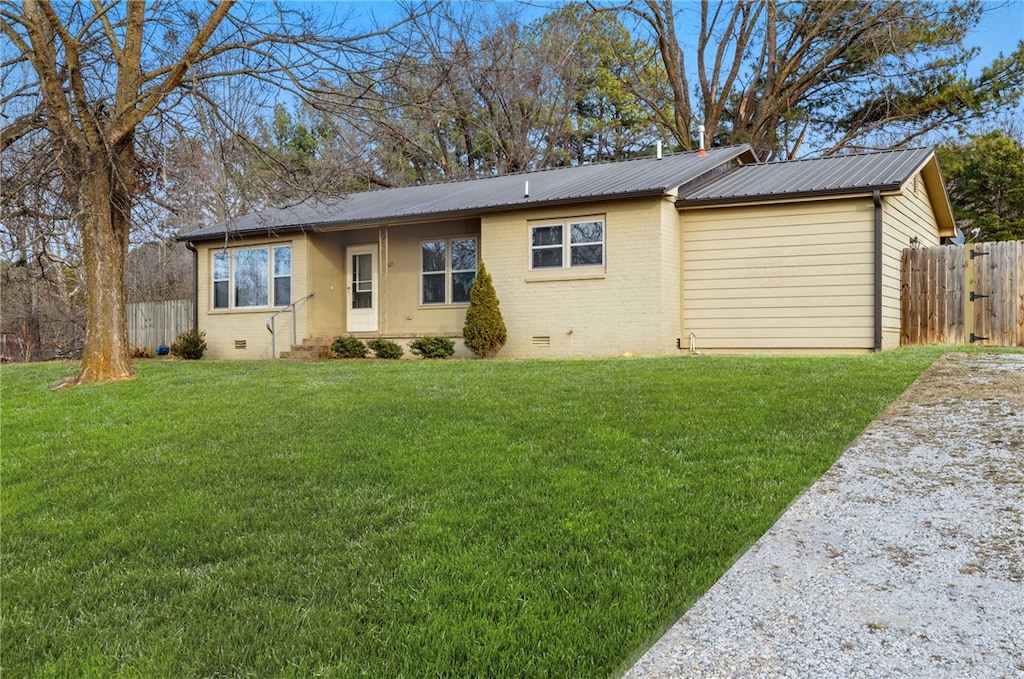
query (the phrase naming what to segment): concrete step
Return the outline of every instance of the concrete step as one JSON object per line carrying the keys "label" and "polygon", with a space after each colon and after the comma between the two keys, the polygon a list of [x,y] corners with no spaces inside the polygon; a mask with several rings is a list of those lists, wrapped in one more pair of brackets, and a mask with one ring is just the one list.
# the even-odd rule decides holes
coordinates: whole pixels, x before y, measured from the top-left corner
{"label": "concrete step", "polygon": [[331,354],[330,347],[321,345],[304,345],[299,345],[293,346],[290,351],[281,352],[280,357],[283,359],[313,361],[331,359]]}

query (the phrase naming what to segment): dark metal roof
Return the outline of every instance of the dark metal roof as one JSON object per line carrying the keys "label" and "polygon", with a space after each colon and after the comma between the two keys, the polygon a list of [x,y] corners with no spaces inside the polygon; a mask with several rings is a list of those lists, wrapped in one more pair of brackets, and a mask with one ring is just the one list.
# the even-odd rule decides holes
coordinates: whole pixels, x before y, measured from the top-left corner
{"label": "dark metal roof", "polygon": [[681,207],[746,202],[760,202],[789,198],[847,194],[874,191],[895,191],[924,167],[933,156],[932,148],[884,151],[854,155],[747,165],[735,168],[711,182],[699,186],[679,197],[677,205]]}
{"label": "dark metal roof", "polygon": [[223,237],[226,230],[236,235],[406,222],[422,219],[432,220],[474,216],[484,213],[548,205],[649,195],[663,195],[731,161],[757,162],[749,144],[709,149],[704,156],[695,152],[616,162],[547,170],[456,182],[387,189],[356,193],[335,201],[310,200],[289,208],[276,208],[230,220],[180,236],[178,240],[199,241]]}

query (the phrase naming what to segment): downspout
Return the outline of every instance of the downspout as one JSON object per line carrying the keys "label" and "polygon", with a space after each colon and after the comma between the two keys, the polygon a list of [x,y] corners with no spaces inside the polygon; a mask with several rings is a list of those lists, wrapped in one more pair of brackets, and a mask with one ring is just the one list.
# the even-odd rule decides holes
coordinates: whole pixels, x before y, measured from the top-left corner
{"label": "downspout", "polygon": [[192,332],[198,332],[198,252],[192,241],[185,241],[185,247],[193,253],[193,305]]}
{"label": "downspout", "polygon": [[379,322],[379,331],[386,333],[389,331],[387,307],[387,280],[389,256],[389,226],[379,227],[378,235],[379,239],[379,252],[378,273],[379,281],[378,286]]}
{"label": "downspout", "polygon": [[882,274],[883,268],[883,222],[882,203],[879,190],[875,189],[872,195],[874,206],[874,344],[873,351],[882,351],[883,335],[883,278]]}

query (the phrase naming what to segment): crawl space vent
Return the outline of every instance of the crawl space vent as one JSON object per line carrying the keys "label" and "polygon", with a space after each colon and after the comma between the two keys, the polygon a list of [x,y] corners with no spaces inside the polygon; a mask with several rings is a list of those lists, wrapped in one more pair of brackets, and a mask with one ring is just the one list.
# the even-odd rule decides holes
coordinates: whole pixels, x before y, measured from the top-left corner
{"label": "crawl space vent", "polygon": [[532,343],[534,347],[543,348],[550,347],[550,336],[532,336]]}
{"label": "crawl space vent", "polygon": [[235,340],[234,345],[236,350],[242,350],[246,349],[246,340],[242,339],[244,340]]}

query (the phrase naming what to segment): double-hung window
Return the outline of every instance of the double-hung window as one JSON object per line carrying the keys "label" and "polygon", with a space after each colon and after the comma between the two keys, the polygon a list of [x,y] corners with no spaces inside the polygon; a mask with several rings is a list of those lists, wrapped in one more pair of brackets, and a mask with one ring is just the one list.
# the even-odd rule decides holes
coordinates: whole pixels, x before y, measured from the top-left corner
{"label": "double-hung window", "polygon": [[604,221],[598,218],[561,223],[530,226],[531,252],[531,269],[558,268],[604,265],[604,242],[605,228]]}
{"label": "double-hung window", "polygon": [[477,238],[451,238],[425,241],[421,242],[421,303],[425,305],[432,304],[449,304],[468,303],[470,290],[475,279],[477,270]]}
{"label": "double-hung window", "polygon": [[288,306],[291,302],[291,245],[287,246],[277,246],[273,248],[273,306]]}
{"label": "double-hung window", "polygon": [[291,245],[217,250],[213,254],[212,279],[212,305],[214,309],[243,309],[287,306],[291,301]]}

